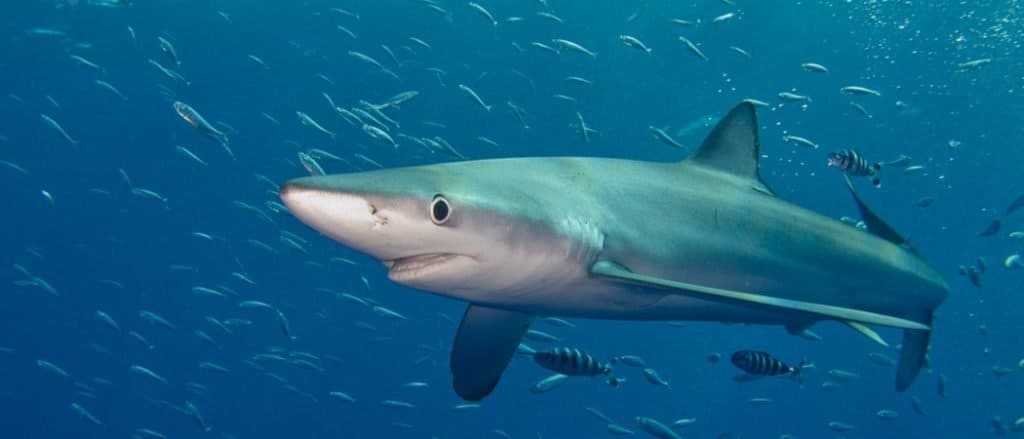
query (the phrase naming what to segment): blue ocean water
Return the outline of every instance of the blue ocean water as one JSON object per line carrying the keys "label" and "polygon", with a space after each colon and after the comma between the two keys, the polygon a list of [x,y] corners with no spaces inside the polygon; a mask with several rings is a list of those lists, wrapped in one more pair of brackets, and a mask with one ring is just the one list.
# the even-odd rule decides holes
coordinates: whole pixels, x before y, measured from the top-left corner
{"label": "blue ocean water", "polygon": [[[995,237],[975,236],[1019,194],[1024,82],[1022,4],[1011,2],[757,1],[477,1],[497,18],[496,26],[463,1],[272,1],[12,1],[1,18],[0,192],[3,196],[0,272],[5,298],[0,316],[0,430],[4,437],[130,437],[143,427],[170,437],[403,437],[476,438],[487,437],[610,437],[605,424],[583,409],[593,407],[642,436],[634,417],[697,421],[676,431],[684,437],[982,437],[994,434],[994,417],[1007,425],[1023,415],[1018,270],[1003,268],[1003,259],[1020,248],[1008,234],[1020,226],[1019,214],[1006,216]],[[832,322],[814,326],[820,342],[793,336],[778,327],[689,323],[574,320],[575,328],[534,325],[603,359],[622,354],[640,355],[672,384],[670,389],[651,386],[635,371],[624,371],[625,384],[616,390],[595,379],[573,379],[551,393],[531,394],[532,383],[550,374],[528,360],[514,359],[494,394],[474,409],[454,410],[462,402],[450,388],[448,349],[464,304],[390,284],[380,264],[324,238],[273,206],[277,184],[307,174],[295,156],[318,147],[348,160],[320,162],[329,173],[373,169],[357,152],[386,167],[455,160],[404,141],[398,150],[370,138],[331,111],[323,94],[345,109],[362,100],[378,103],[409,89],[421,94],[390,114],[410,136],[441,136],[469,159],[546,155],[582,155],[665,161],[681,160],[700,143],[713,121],[746,97],[770,103],[760,109],[763,177],[782,197],[832,217],[857,215],[836,171],[824,165],[827,152],[851,147],[876,162],[907,154],[922,170],[883,169],[881,189],[857,182],[871,206],[909,238],[950,283],[951,295],[938,311],[929,368],[905,394],[892,391],[893,368],[871,362],[868,352],[899,356]],[[784,378],[737,384],[727,355],[738,349],[766,349],[787,362],[812,361],[804,387]],[[228,133],[234,157],[185,123],[171,106],[183,100]],[[389,320],[343,298],[344,293],[371,299],[409,318]],[[572,39],[598,54],[551,53],[530,44]],[[267,302],[286,314],[294,340],[283,333],[273,310],[239,308],[243,299]],[[860,378],[827,392],[820,387],[831,368],[855,372]],[[986,260],[982,288],[973,287],[957,269]],[[653,140],[647,126],[661,127],[689,147],[686,152]],[[335,140],[298,123],[295,111],[307,113],[338,136]],[[269,353],[311,360],[321,371],[255,355]],[[573,127],[578,112],[597,133],[585,144]],[[494,109],[484,112],[455,85],[468,84]],[[838,89],[852,84],[872,88],[881,96],[843,96]],[[618,35],[633,35],[653,49],[649,55],[620,43]],[[821,146],[815,150],[781,140],[785,134],[806,137]],[[348,54],[367,53],[393,72],[391,76]],[[139,311],[155,312],[174,325],[170,329],[143,320]],[[528,130],[509,111],[506,100],[527,109]],[[676,40],[684,34],[709,58],[703,62]],[[158,36],[174,44],[180,66],[159,49]],[[806,105],[777,98],[784,90],[812,97]],[[282,241],[282,230],[309,241],[299,250]],[[129,370],[143,365],[166,379],[166,384]],[[28,272],[52,285],[54,293],[26,282]],[[827,75],[800,69],[804,61],[828,66]],[[185,81],[163,75],[148,60],[179,72]],[[834,420],[857,428],[842,434],[827,428]],[[41,118],[43,114],[60,124],[74,144]],[[100,310],[118,322],[116,331],[96,317]],[[89,411],[99,426],[70,408],[74,402]],[[37,365],[40,359],[59,366],[67,377]],[[226,297],[193,292],[196,285],[216,289]],[[381,400],[409,401],[411,408],[386,407]],[[427,382],[426,389],[402,390],[409,381]],[[924,196],[936,198],[929,208],[911,205]],[[330,397],[332,390],[353,396],[355,403]],[[568,82],[567,75],[588,78],[592,86]],[[201,361],[222,365],[227,373],[200,367]],[[195,153],[203,165],[178,152],[178,145]],[[882,329],[884,338],[897,344],[898,332]],[[875,415],[883,409],[899,412],[892,420]],[[940,375],[946,378],[945,397],[936,392]],[[976,69],[961,63],[991,58]],[[872,116],[861,115],[849,102],[861,104]],[[115,86],[124,101],[96,80]],[[708,362],[715,351],[727,360]]]}

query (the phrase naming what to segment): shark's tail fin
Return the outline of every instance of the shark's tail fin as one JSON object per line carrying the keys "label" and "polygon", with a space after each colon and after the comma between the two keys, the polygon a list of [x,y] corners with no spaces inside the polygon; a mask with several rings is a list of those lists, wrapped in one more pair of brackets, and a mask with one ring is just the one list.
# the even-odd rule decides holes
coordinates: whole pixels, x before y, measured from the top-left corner
{"label": "shark's tail fin", "polygon": [[[905,329],[901,352],[898,367],[895,384],[896,390],[901,392],[906,390],[913,382],[926,362],[926,357],[930,342],[931,334],[931,330],[927,330]],[[930,314],[925,324],[931,326],[932,317]]]}

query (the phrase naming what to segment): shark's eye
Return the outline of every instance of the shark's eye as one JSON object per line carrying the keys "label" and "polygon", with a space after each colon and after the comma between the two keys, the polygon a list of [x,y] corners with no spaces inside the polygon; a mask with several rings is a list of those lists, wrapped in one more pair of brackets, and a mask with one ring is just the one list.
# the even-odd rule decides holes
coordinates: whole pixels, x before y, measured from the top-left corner
{"label": "shark's eye", "polygon": [[440,225],[445,223],[451,216],[451,207],[447,199],[442,194],[436,194],[431,203],[430,208],[431,220],[436,224]]}

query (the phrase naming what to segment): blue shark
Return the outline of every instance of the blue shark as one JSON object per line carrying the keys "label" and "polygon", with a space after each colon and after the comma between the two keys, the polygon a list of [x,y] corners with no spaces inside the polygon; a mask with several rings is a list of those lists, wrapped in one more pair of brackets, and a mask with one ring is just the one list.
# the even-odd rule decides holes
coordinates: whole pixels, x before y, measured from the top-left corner
{"label": "blue shark", "polygon": [[885,342],[873,327],[902,328],[904,335],[895,384],[900,392],[911,385],[926,360],[934,311],[948,295],[948,285],[910,244],[866,205],[847,179],[847,185],[870,234],[780,199],[759,176],[760,145],[755,107],[742,102],[721,119],[692,156],[672,163],[581,157],[533,157],[469,161],[294,179],[282,186],[281,197],[295,217],[333,240],[382,261],[392,282],[469,303],[453,341],[450,363],[455,393],[467,400],[480,401],[494,390],[524,333],[537,315],[620,320],[713,321],[782,326],[796,334],[821,321],[838,321],[879,342]]}

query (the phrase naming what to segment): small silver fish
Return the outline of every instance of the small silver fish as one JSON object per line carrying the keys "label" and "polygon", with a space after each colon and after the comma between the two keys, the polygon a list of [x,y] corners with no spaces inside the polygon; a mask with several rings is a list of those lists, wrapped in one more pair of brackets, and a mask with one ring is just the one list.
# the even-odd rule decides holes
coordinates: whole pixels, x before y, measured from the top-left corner
{"label": "small silver fish", "polygon": [[70,404],[71,409],[76,413],[83,419],[95,425],[102,425],[102,422],[95,416],[84,407],[75,401]]}
{"label": "small silver fish", "polygon": [[71,137],[61,125],[56,120],[49,116],[45,114],[39,114],[44,123],[50,127],[58,133],[65,140],[72,145],[77,145],[79,142]]}
{"label": "small silver fish", "polygon": [[337,139],[335,133],[326,129],[306,113],[297,110],[296,114],[299,121],[301,125],[307,126],[319,132],[329,136],[333,140]]}
{"label": "small silver fish", "polygon": [[326,174],[326,173],[319,163],[309,154],[305,152],[300,151],[298,154],[298,158],[300,163],[306,170],[310,175],[315,176],[321,176]]}
{"label": "small silver fish", "polygon": [[689,51],[699,58],[704,61],[709,61],[709,59],[692,41],[687,38],[683,36],[679,36],[678,39]]}
{"label": "small silver fish", "polygon": [[626,46],[640,50],[648,54],[652,54],[652,49],[647,46],[641,41],[635,37],[628,35],[619,35],[619,40],[623,42]]}
{"label": "small silver fish", "polygon": [[595,58],[597,57],[597,53],[590,50],[586,48],[580,44],[574,42],[566,39],[557,38],[551,40],[554,44],[564,49],[575,52],[579,53]]}
{"label": "small silver fish", "polygon": [[681,439],[681,437],[667,426],[652,418],[641,416],[637,416],[635,419],[636,424],[642,429],[654,437],[661,439]]}
{"label": "small silver fish", "polygon": [[168,380],[162,376],[143,366],[137,365],[131,365],[129,369],[134,372],[164,384],[168,384]]}
{"label": "small silver fish", "polygon": [[531,390],[532,393],[544,393],[552,390],[563,384],[568,379],[568,375],[558,373],[547,377],[535,383]]}
{"label": "small silver fish", "polygon": [[861,86],[845,86],[840,89],[840,92],[844,94],[857,95],[862,95],[881,96],[881,92],[876,90]]}
{"label": "small silver fish", "polygon": [[114,319],[109,315],[105,312],[101,310],[97,310],[96,313],[97,318],[101,320],[105,324],[116,332],[120,332],[120,327]]}
{"label": "small silver fish", "polygon": [[474,90],[467,86],[463,84],[458,84],[457,87],[468,96],[477,104],[486,111],[490,112],[492,107],[486,104],[482,99]]}
{"label": "small silver fish", "polygon": [[642,370],[642,374],[647,381],[659,387],[671,388],[671,385],[668,381],[661,377],[659,373],[654,369],[647,367]]}
{"label": "small silver fish", "polygon": [[649,130],[654,138],[669,146],[681,149],[685,149],[685,146],[680,143],[674,139],[667,133],[663,130],[653,126],[649,126]]}
{"label": "small silver fish", "polygon": [[828,68],[820,64],[811,62],[805,62],[800,65],[802,69],[811,72],[826,74],[829,72]]}
{"label": "small silver fish", "polygon": [[474,2],[469,2],[468,6],[473,9],[479,14],[491,22],[492,26],[496,27],[498,24],[497,20],[494,17],[487,9],[480,5]]}
{"label": "small silver fish", "polygon": [[276,317],[280,328],[282,332],[287,338],[291,340],[295,340],[296,338],[292,333],[289,321],[283,312],[279,310],[275,309],[276,313]]}

